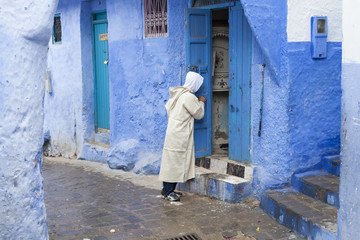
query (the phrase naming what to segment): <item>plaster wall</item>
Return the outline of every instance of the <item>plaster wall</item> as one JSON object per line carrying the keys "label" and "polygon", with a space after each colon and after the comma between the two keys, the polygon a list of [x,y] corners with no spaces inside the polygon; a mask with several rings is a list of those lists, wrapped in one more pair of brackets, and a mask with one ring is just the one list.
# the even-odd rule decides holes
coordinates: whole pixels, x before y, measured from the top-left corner
{"label": "plaster wall", "polygon": [[59,44],[53,44],[51,39],[49,43],[48,62],[48,68],[51,72],[52,93],[46,93],[44,106],[46,111],[44,128],[45,138],[49,143],[46,147],[45,151],[46,155],[71,157],[78,156],[82,153],[84,143],[94,141],[95,136],[94,113],[94,89],[92,43],[92,33],[91,16],[92,12],[106,10],[106,1],[65,0],[61,0],[56,11],[61,16],[62,32],[62,42]]}
{"label": "plaster wall", "polygon": [[288,0],[287,32],[288,42],[304,42],[311,41],[311,16],[328,16],[328,42],[342,42],[342,0],[305,0],[301,1],[295,0]]}
{"label": "plaster wall", "polygon": [[328,55],[326,59],[311,59],[310,42],[304,42],[302,43],[289,43],[289,107],[288,105],[290,144],[290,155],[291,169],[296,172],[312,168],[321,161],[322,157],[328,155],[339,154],[340,148],[341,110],[341,57],[342,51],[341,46],[341,42],[328,42],[327,51]]}
{"label": "plaster wall", "polygon": [[358,23],[358,19],[357,14],[360,8],[360,1],[355,1],[343,0],[343,42],[344,40],[343,49],[343,63],[347,64],[349,63],[360,64],[360,46],[358,41],[360,32],[360,26]]}
{"label": "plaster wall", "polygon": [[49,43],[48,62],[48,68],[51,72],[52,93],[45,93],[45,100],[44,109],[46,113],[44,127],[45,135],[50,136],[49,143],[50,141],[49,149],[45,149],[48,155],[57,156],[72,157],[78,153],[80,142],[83,135],[79,133],[82,123],[81,119],[82,113],[82,74],[80,26],[80,1],[76,1],[60,1],[56,13],[59,13],[61,17],[62,39],[62,43],[52,43],[51,39]]}
{"label": "plaster wall", "polygon": [[31,1],[21,0],[17,1],[0,1],[1,6],[7,6],[1,8],[0,21],[0,33],[2,37],[0,44],[1,55],[0,62],[0,176],[1,183],[0,188],[0,239],[48,239],[43,187],[43,180],[41,176],[43,133],[43,100],[44,92],[47,49],[47,45],[51,32],[51,27],[53,20],[53,15],[57,5],[57,0]]}
{"label": "plaster wall", "polygon": [[[252,158],[255,166],[253,187],[255,195],[260,194],[265,190],[271,188],[277,188],[289,184],[291,175],[295,172],[314,167],[320,161],[322,156],[339,152],[340,144],[340,109],[341,89],[340,85],[341,63],[341,43],[336,36],[341,36],[341,9],[337,1],[327,2],[326,11],[319,12],[318,1],[312,1],[305,4],[294,1],[254,1],[248,0],[241,2],[253,32],[254,39],[252,82]],[[310,36],[310,17],[316,14],[328,14],[331,30],[329,37],[328,50],[328,58],[320,60],[312,59],[310,53],[310,37],[302,39],[302,31],[293,33],[291,29],[302,29],[306,36]],[[258,136],[261,83],[262,64],[266,64],[264,72],[264,93],[261,137]],[[289,35],[298,37],[296,38],[288,39]],[[299,16],[296,11],[302,12]],[[303,22],[309,22],[306,26]]]}
{"label": "plaster wall", "polygon": [[[83,1],[75,3],[68,0],[63,0],[63,10],[78,14],[72,26],[73,32],[81,30],[81,34],[68,37],[73,44],[67,48],[63,47],[62,65],[64,69],[72,64],[78,66],[71,69],[71,73],[83,79],[82,85],[69,74],[64,80],[72,89],[59,100],[69,104],[61,114],[53,116],[48,120],[60,118],[65,114],[73,114],[66,121],[69,126],[61,123],[70,142],[89,141],[93,138],[93,83],[91,53],[91,28],[86,27],[90,20],[87,16],[95,8],[107,7],[109,41],[110,123],[110,150],[105,158],[113,168],[133,169],[139,173],[157,173],[160,161],[167,121],[164,105],[168,98],[168,87],[181,85],[185,74],[184,11],[189,1],[168,1],[168,36],[159,38],[144,38],[142,0],[126,0],[122,1],[108,0],[99,7],[98,1]],[[341,42],[328,42],[328,59],[313,60],[310,55],[310,42],[288,42],[287,22],[288,18],[288,8],[292,3],[285,0],[245,0],[241,2],[253,33],[254,43],[253,48],[251,125],[252,139],[252,161],[256,167],[253,188],[256,195],[267,189],[278,187],[288,184],[292,173],[303,168],[310,168],[319,161],[322,155],[338,151],[340,138],[340,100]],[[262,71],[264,71],[264,93],[261,137],[258,136],[260,113]],[[56,47],[52,45],[51,50],[54,54],[62,54]],[[79,151],[75,143],[72,143],[73,152]],[[67,9],[71,4],[73,9]]]}
{"label": "plaster wall", "polygon": [[360,3],[349,0],[343,0],[343,44],[344,50],[342,60],[342,89],[343,93],[342,98],[342,124],[341,147],[340,189],[340,209],[338,215],[338,239],[357,239],[360,235],[360,231],[357,226],[360,216],[360,197],[359,190],[360,178],[358,172],[360,165],[360,137],[360,84],[359,80],[360,70],[360,63],[358,42],[360,38],[360,34],[359,27],[356,23],[360,20],[358,13],[360,10]]}
{"label": "plaster wall", "polygon": [[[290,154],[291,168],[295,171],[300,171],[311,168],[321,161],[321,156],[340,153],[341,104],[341,64],[342,46],[341,42],[342,34],[342,8],[340,0],[333,1],[325,0],[310,1],[306,0],[301,2],[290,0],[288,2],[287,30],[288,42],[288,59],[289,63],[288,76],[290,89],[289,90],[289,107],[288,107],[290,135]],[[328,16],[328,30],[327,57],[324,59],[315,59],[311,58],[311,27],[310,25],[311,17],[315,15]]]}
{"label": "plaster wall", "polygon": [[[252,162],[255,168],[252,187],[254,196],[259,198],[262,192],[270,188],[277,188],[282,186],[287,183],[291,174],[291,170],[289,162],[289,149],[290,149],[288,105],[289,97],[288,70],[287,45],[286,34],[287,1],[261,1],[247,0],[241,2],[246,16],[253,33],[253,63],[252,67],[251,112],[252,154]],[[264,70],[264,90],[262,114],[262,124],[261,135],[258,137],[260,116],[262,74]]]}
{"label": "plaster wall", "polygon": [[135,171],[150,165],[155,167],[154,173],[158,172],[160,160],[167,123],[166,111],[164,106],[168,98],[168,91],[169,87],[180,85],[185,71],[183,64],[185,60],[184,41],[184,9],[187,5],[187,1],[168,1],[168,36],[157,38],[144,38],[143,19],[143,5],[141,0],[127,0],[121,1],[107,0],[109,40],[109,68],[110,90],[110,143],[113,156],[131,142],[131,147],[138,147],[139,155],[146,152],[146,160],[136,162],[138,158],[134,157],[125,161],[132,161],[127,163],[114,159],[115,163],[110,165],[114,167],[130,166],[135,164]]}

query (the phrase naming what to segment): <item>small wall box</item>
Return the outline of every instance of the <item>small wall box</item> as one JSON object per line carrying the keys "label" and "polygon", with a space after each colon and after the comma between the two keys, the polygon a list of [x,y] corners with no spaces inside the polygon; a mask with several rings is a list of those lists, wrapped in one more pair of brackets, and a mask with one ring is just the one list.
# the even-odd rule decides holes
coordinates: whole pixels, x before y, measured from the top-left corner
{"label": "small wall box", "polygon": [[327,17],[325,16],[315,16],[311,17],[311,50],[312,58],[318,59],[325,58],[326,58],[327,54],[327,40],[328,30]]}

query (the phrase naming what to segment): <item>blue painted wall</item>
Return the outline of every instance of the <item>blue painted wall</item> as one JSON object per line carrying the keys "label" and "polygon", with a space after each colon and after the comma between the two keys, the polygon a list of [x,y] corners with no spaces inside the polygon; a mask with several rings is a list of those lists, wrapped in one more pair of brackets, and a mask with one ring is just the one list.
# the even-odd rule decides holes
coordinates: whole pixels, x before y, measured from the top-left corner
{"label": "blue painted wall", "polygon": [[[289,134],[288,115],[289,93],[288,70],[286,20],[287,22],[287,1],[257,1],[250,0],[241,2],[254,35],[253,66],[252,73],[252,159],[255,166],[253,182],[253,193],[257,198],[266,190],[270,188],[278,188],[288,183],[291,172],[288,164],[289,160],[290,139]],[[258,135],[260,116],[261,93],[262,71],[264,71],[264,87],[263,110],[261,136]],[[262,64],[266,64],[264,69]]]}
{"label": "blue painted wall", "polygon": [[[246,0],[241,2],[254,35],[254,41],[252,79],[252,159],[255,166],[253,186],[254,196],[260,195],[265,190],[272,188],[278,188],[289,184],[291,175],[295,172],[314,167],[321,159],[323,155],[338,153],[340,148],[340,110],[341,88],[340,84],[341,64],[341,43],[335,42],[328,42],[328,57],[323,60],[312,60],[310,53],[310,42],[287,42],[287,1],[260,1]],[[262,64],[266,64],[265,68],[263,113],[261,137],[258,136],[261,83]]]}
{"label": "blue painted wall", "polygon": [[[181,85],[181,78],[185,76],[184,10],[188,5],[188,0],[168,1],[168,37],[144,39],[142,0],[108,1],[78,1],[62,0],[57,11],[62,12],[64,33],[62,46],[50,46],[49,66],[56,64],[65,69],[70,69],[69,73],[60,75],[60,70],[54,69],[54,93],[46,97],[46,124],[52,143],[51,147],[54,154],[79,154],[95,161],[107,161],[112,168],[134,169],[137,173],[157,173],[159,167],[167,121],[164,105],[168,98],[168,87]],[[289,183],[292,173],[301,169],[313,167],[326,154],[337,152],[340,146],[340,102],[341,42],[328,42],[328,58],[321,60],[313,60],[310,56],[310,42],[287,42],[287,0],[245,0],[241,2],[252,30],[254,38],[253,45],[251,125],[252,138],[251,149],[252,161],[255,167],[253,187],[255,196],[267,189],[279,187]],[[109,40],[110,122],[110,150],[103,152],[90,151],[82,144],[94,141],[95,137],[93,115],[94,103],[91,40],[91,29],[89,17],[92,11],[107,8]],[[261,137],[257,135],[258,131],[261,87],[261,78],[263,69],[265,78],[262,128]],[[62,153],[66,146],[69,150]],[[52,120],[62,118],[59,122]]]}
{"label": "blue painted wall", "polygon": [[32,1],[20,0],[7,2],[6,7],[2,7],[0,17],[0,33],[2,37],[0,44],[1,59],[0,64],[0,183],[0,239],[48,239],[46,213],[44,202],[43,179],[41,175],[42,161],[43,129],[43,98],[45,89],[45,79],[47,48],[47,44],[50,38],[53,18],[57,4],[57,0]]}
{"label": "blue painted wall", "polygon": [[[338,216],[339,239],[357,239],[360,235],[360,231],[357,226],[359,221],[360,213],[359,203],[360,201],[359,187],[360,181],[359,175],[360,159],[360,104],[360,84],[359,80],[360,72],[360,63],[354,61],[354,63],[343,63],[342,70],[342,87],[343,91],[342,106],[342,128],[341,145],[342,143],[341,156],[340,183],[340,208]],[[352,17],[358,16],[357,14]]]}
{"label": "blue painted wall", "polygon": [[[111,1],[107,0],[109,28],[109,49],[110,107],[110,134],[111,149],[115,150],[118,144],[131,139],[137,139],[140,150],[155,158],[150,158],[147,162],[137,163],[141,165],[154,164],[158,168],[167,124],[166,112],[164,106],[168,98],[168,89],[172,86],[177,86],[181,84],[181,71],[184,71],[185,54],[184,49],[184,9],[187,5],[187,1],[168,1],[168,37],[146,39],[143,35],[143,8],[141,0]],[[136,165],[136,169],[142,168]]]}
{"label": "blue painted wall", "polygon": [[80,28],[80,1],[60,1],[56,13],[60,13],[62,29],[62,44],[55,44],[49,43],[48,62],[48,68],[51,72],[52,94],[46,93],[44,108],[45,113],[44,131],[50,136],[49,140],[51,144],[45,153],[54,156],[58,156],[71,157],[77,154],[78,150],[81,145],[81,141],[83,134],[78,133],[82,125],[81,117],[82,115],[82,74],[81,41],[79,32]]}
{"label": "blue painted wall", "polygon": [[312,59],[310,53],[310,42],[288,43],[289,69],[289,87],[290,85],[288,113],[289,117],[290,141],[291,148],[290,157],[290,169],[303,168],[310,168],[320,161],[323,155],[339,154],[340,148],[341,106],[341,60],[342,54],[341,43],[337,42],[328,42],[327,46],[328,50],[326,59]]}
{"label": "blue painted wall", "polygon": [[[45,95],[45,131],[50,143],[46,151],[48,155],[72,157],[78,156],[96,161],[109,161],[110,166],[116,168],[134,166],[139,156],[143,156],[135,168],[136,172],[141,172],[145,169],[149,169],[149,164],[156,167],[150,167],[155,174],[158,170],[167,121],[164,105],[168,97],[168,87],[181,85],[181,71],[185,72],[184,63],[184,9],[188,1],[169,1],[168,8],[168,37],[144,39],[143,18],[143,8],[142,1],[79,1],[61,0],[57,11],[62,17],[63,41],[58,45],[50,45],[48,66],[52,73],[53,93]],[[100,151],[93,151],[85,144],[94,142],[98,136],[94,129],[94,96],[91,27],[90,13],[100,10],[107,10],[109,38],[108,42],[109,50],[110,112],[110,150]],[[136,157],[126,160],[122,150],[134,147],[134,142],[137,150]]]}
{"label": "blue painted wall", "polygon": [[353,1],[349,0],[342,0],[343,18],[343,37],[342,78],[341,82],[343,94],[342,96],[341,151],[340,182],[340,208],[338,214],[338,239],[358,239],[360,235],[360,230],[357,226],[360,218],[360,209],[359,205],[360,201],[359,187],[360,183],[360,176],[359,172],[360,166],[360,92],[360,83],[359,79],[360,73],[360,66],[359,43],[360,35],[359,26],[352,23],[358,22],[360,18],[358,13],[360,9],[359,4],[355,5]]}
{"label": "blue painted wall", "polygon": [[50,141],[45,150],[45,154],[53,156],[75,157],[81,155],[85,143],[94,141],[95,137],[94,112],[94,97],[92,39],[91,14],[95,11],[106,10],[106,1],[101,1],[61,0],[55,13],[60,13],[62,26],[62,44],[49,44],[48,61],[48,68],[51,72],[52,93],[46,93],[44,107],[46,112],[44,125],[45,139]]}

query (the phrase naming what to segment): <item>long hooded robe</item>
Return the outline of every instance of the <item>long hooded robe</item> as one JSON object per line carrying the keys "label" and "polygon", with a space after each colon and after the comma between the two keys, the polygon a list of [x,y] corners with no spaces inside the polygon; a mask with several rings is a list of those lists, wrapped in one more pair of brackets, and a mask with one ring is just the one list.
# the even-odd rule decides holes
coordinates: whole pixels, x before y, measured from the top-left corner
{"label": "long hooded robe", "polygon": [[195,162],[194,139],[194,119],[201,119],[204,115],[204,104],[192,93],[198,91],[203,81],[203,77],[197,73],[189,72],[186,77],[185,83],[183,87],[174,87],[170,88],[170,97],[165,106],[167,111],[168,119],[168,123],[164,145],[161,165],[159,177],[159,180],[165,182],[184,182],[195,177]]}

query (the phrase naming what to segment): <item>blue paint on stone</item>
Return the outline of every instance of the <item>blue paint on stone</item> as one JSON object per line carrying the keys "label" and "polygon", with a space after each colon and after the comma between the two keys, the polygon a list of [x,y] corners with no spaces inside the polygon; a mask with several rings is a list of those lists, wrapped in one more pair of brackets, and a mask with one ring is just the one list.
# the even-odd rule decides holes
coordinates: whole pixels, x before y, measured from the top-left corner
{"label": "blue paint on stone", "polygon": [[287,35],[286,31],[287,13],[287,0],[273,0],[269,1],[265,0],[245,0],[241,2],[245,15],[253,32],[254,37],[259,44],[258,45],[262,52],[267,63],[274,81],[279,84],[284,80],[283,75],[286,68],[283,64],[284,59],[286,56]]}
{"label": "blue paint on stone", "polygon": [[[107,157],[110,167],[130,170],[143,174],[158,174],[167,121],[164,105],[168,98],[168,87],[181,85],[185,75],[184,10],[188,5],[188,0],[168,1],[168,36],[159,38],[144,38],[143,7],[141,0],[107,1],[80,1],[61,0],[57,13],[61,13],[63,26],[63,41],[61,45],[51,45],[49,52],[49,67],[52,71],[53,93],[45,95],[45,130],[50,133],[50,155],[72,156],[76,154],[81,159],[104,161]],[[286,30],[287,12],[287,1],[245,0],[241,2],[252,30],[254,38],[252,66],[251,119],[252,144],[251,148],[252,162],[255,167],[252,188],[253,193],[258,199],[265,190],[289,186],[292,173],[314,168],[326,154],[339,153],[340,143],[340,108],[341,88],[340,83],[341,61],[341,43],[328,42],[328,58],[320,60],[311,59],[310,42],[288,43]],[[94,142],[104,142],[102,137],[95,134],[94,117],[94,94],[92,52],[91,11],[107,10],[109,41],[110,121],[110,151],[99,151],[89,146]],[[262,67],[265,63],[264,98],[261,137],[258,136]],[[133,140],[138,141],[137,146],[129,147],[129,156],[121,144]]]}
{"label": "blue paint on stone", "polygon": [[[337,235],[327,229],[321,227],[316,224],[309,219],[301,215],[301,213],[292,210],[278,203],[273,199],[266,194],[263,194],[260,203],[260,207],[274,219],[278,221],[281,224],[304,236],[308,239],[320,240],[325,239],[336,239]],[[284,188],[286,189],[275,190],[273,191],[280,192],[286,194],[293,194],[298,192],[292,188]]]}
{"label": "blue paint on stone", "polygon": [[[79,1],[61,0],[57,11],[62,17],[63,41],[61,45],[51,45],[49,53],[49,67],[52,72],[53,88],[53,94],[46,94],[45,101],[46,116],[45,121],[45,130],[50,133],[49,155],[70,157],[77,154],[81,160],[85,157],[95,161],[103,161],[101,156],[95,156],[98,152],[88,146],[95,142],[108,143],[94,132],[94,89],[93,78],[91,16],[92,11],[107,10],[109,40],[110,112],[110,141],[111,149],[105,154],[110,154],[112,167],[121,167],[128,170],[136,166],[134,170],[139,173],[158,173],[160,164],[159,157],[152,157],[152,162],[143,162],[135,165],[136,160],[130,160],[124,165],[125,154],[121,156],[121,151],[115,154],[118,145],[131,139],[136,139],[140,145],[136,159],[145,151],[147,156],[159,155],[162,151],[163,142],[167,123],[166,112],[164,106],[168,98],[168,90],[170,86],[176,86],[180,85],[185,74],[184,61],[184,9],[188,1],[176,1],[168,3],[168,37],[145,39],[143,35],[143,10],[142,1],[99,1]],[[72,34],[78,31],[82,34]],[[115,164],[117,156],[119,163]]]}
{"label": "blue paint on stone", "polygon": [[338,153],[340,148],[341,103],[341,60],[342,54],[341,47],[341,43],[328,42],[328,54],[327,59],[315,60],[310,57],[310,41],[303,43],[289,43],[289,83],[290,87],[289,102],[289,120],[291,153],[291,161],[290,168],[296,169],[301,162],[301,167],[310,167],[320,162],[322,157],[326,155]]}
{"label": "blue paint on stone", "polygon": [[45,79],[47,44],[51,35],[51,26],[54,12],[57,4],[57,0],[32,1],[30,5],[26,0],[8,2],[2,7],[0,17],[0,34],[2,38],[0,45],[1,58],[0,65],[0,180],[0,239],[48,239],[43,187],[43,179],[41,175],[43,137],[43,99],[45,88]]}
{"label": "blue paint on stone", "polygon": [[106,9],[106,0],[92,0],[94,1],[89,1],[89,4],[91,4],[91,10],[94,11],[101,11],[105,9]]}
{"label": "blue paint on stone", "polygon": [[184,191],[194,193],[200,195],[207,196],[211,198],[221,200],[230,203],[237,203],[251,195],[251,182],[233,183],[229,182],[225,180],[226,176],[221,174],[211,173],[206,174],[197,174],[195,178],[185,183],[180,183],[176,186],[180,191]]}
{"label": "blue paint on stone", "polygon": [[49,43],[48,62],[48,68],[51,72],[52,90],[51,94],[45,93],[44,106],[45,115],[44,132],[48,131],[51,137],[48,151],[51,156],[58,156],[71,157],[79,153],[79,148],[83,135],[80,131],[82,128],[82,86],[82,74],[81,41],[80,34],[74,34],[75,32],[79,33],[80,29],[80,1],[72,1],[60,1],[56,13],[60,13],[62,29],[62,44],[55,44]]}
{"label": "blue paint on stone", "polygon": [[341,167],[340,155],[334,155],[332,156],[326,156],[322,159],[321,164],[322,162],[321,166],[323,170],[329,173],[339,177],[340,175],[340,165]]}
{"label": "blue paint on stone", "polygon": [[316,185],[313,185],[306,182],[303,178],[305,178],[311,176],[311,177],[318,176],[325,176],[329,175],[329,173],[322,171],[307,171],[309,172],[295,174],[292,176],[292,180],[291,182],[293,187],[298,191],[317,200],[321,201],[332,206],[339,208],[339,195],[338,191],[333,191],[328,189],[324,189]]}
{"label": "blue paint on stone", "polygon": [[79,155],[77,159],[80,160],[95,161],[93,162],[107,163],[108,161],[108,157],[109,149],[105,147],[99,145],[85,144],[84,144],[82,148],[81,154]]}
{"label": "blue paint on stone", "polygon": [[260,94],[262,63],[266,63],[266,59],[254,43],[254,66],[252,74],[253,78],[252,101],[253,151],[253,162],[256,166],[253,185],[255,195],[260,195],[265,190],[280,187],[290,182],[291,175],[301,169],[316,169],[323,156],[338,153],[340,148],[340,135],[341,114],[340,110],[341,88],[340,82],[341,66],[341,43],[328,43],[328,58],[321,60],[313,60],[310,55],[310,42],[301,42],[299,43],[288,43],[287,61],[289,65],[287,75],[284,74],[285,80],[280,80],[283,84],[279,87],[271,81],[271,77],[265,68],[264,104],[263,110],[262,132],[261,137],[257,136],[259,120]]}
{"label": "blue paint on stone", "polygon": [[[130,139],[137,139],[141,145],[141,149],[149,154],[161,154],[167,123],[166,113],[164,105],[168,98],[168,89],[172,86],[177,86],[181,84],[181,78],[180,73],[184,71],[183,63],[185,54],[184,47],[184,11],[187,1],[168,1],[168,37],[143,39],[143,15],[141,1],[107,1],[107,2],[109,25],[109,58],[110,64],[109,68],[110,88],[110,113],[111,117],[110,126],[111,131],[110,142],[115,144]],[[157,158],[154,163],[158,170],[159,162]]]}
{"label": "blue paint on stone", "polygon": [[107,161],[110,168],[115,169],[121,169],[127,171],[128,171],[134,168],[136,162],[139,161],[138,154],[139,156],[139,142],[135,139],[129,139],[129,140],[121,142],[114,147],[112,148],[107,157]]}
{"label": "blue paint on stone", "polygon": [[360,63],[343,63],[342,70],[342,87],[343,91],[342,106],[342,131],[341,142],[342,146],[341,153],[341,161],[340,192],[340,209],[338,215],[338,225],[339,239],[357,239],[360,235],[360,230],[357,226],[359,222],[360,210],[359,206],[360,198],[359,190],[360,148],[360,105],[359,107],[360,99],[360,84],[359,80],[360,72]]}

